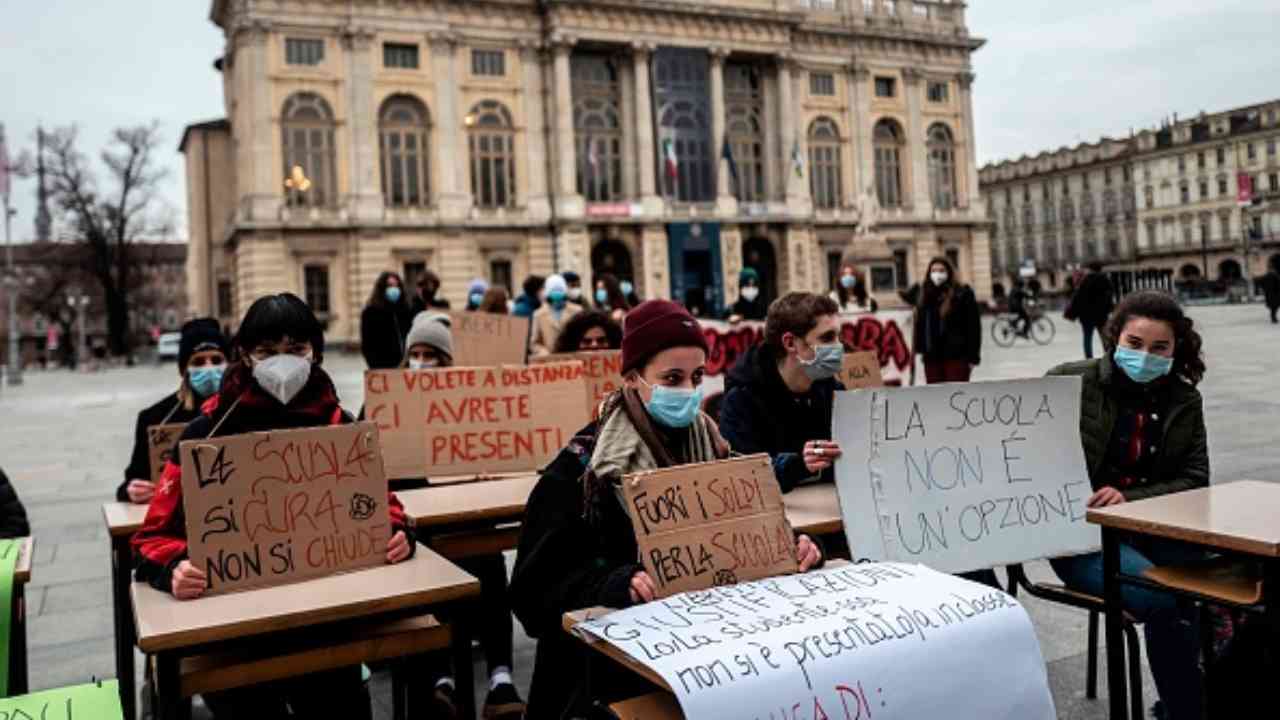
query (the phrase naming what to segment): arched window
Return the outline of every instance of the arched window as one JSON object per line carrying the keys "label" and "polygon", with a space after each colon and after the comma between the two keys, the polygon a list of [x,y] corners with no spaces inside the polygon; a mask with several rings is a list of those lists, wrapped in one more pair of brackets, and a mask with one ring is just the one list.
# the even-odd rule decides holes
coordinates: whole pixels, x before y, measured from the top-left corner
{"label": "arched window", "polygon": [[841,140],[839,130],[834,121],[827,117],[820,117],[813,121],[808,130],[808,134],[811,196],[815,207],[828,209],[837,207],[841,204],[842,190]]}
{"label": "arched window", "polygon": [[743,63],[726,63],[724,70],[725,94],[726,132],[737,173],[735,195],[741,202],[758,202],[766,199],[765,176],[765,138],[763,126],[764,104],[760,70],[757,66]]}
{"label": "arched window", "polygon": [[708,90],[709,58],[705,50],[682,48],[661,48],[653,55],[654,114],[657,120],[656,134],[657,172],[662,195],[676,202],[706,202],[715,198],[715,158],[719,156],[719,148],[712,149],[710,95]]}
{"label": "arched window", "polygon": [[[281,116],[283,160],[283,178],[292,182],[286,188],[289,205],[324,206],[334,205],[337,195],[334,132],[334,116],[328,103],[317,94],[306,92],[292,94],[286,101]],[[299,186],[293,181],[300,172],[310,183]]]}
{"label": "arched window", "polygon": [[513,125],[510,112],[501,103],[491,100],[484,100],[477,104],[464,119],[469,131],[469,146],[471,170],[471,188],[475,204],[482,208],[515,207],[515,157]]}
{"label": "arched window", "polygon": [[903,133],[899,125],[891,119],[882,119],[875,126],[873,136],[877,195],[880,205],[884,207],[900,207],[903,203],[901,163],[902,159]]}
{"label": "arched window", "polygon": [[930,191],[933,203],[938,209],[949,209],[955,206],[955,151],[951,131],[944,125],[940,123],[932,126],[929,130],[927,144]]}
{"label": "arched window", "polygon": [[379,118],[379,147],[384,201],[387,206],[398,207],[427,205],[429,201],[429,154],[428,135],[429,119],[426,107],[416,98],[406,95],[394,95],[384,102]]}
{"label": "arched window", "polygon": [[590,202],[604,202],[622,199],[622,170],[621,92],[616,65],[608,57],[595,55],[575,55],[572,59],[572,93],[574,100],[574,118],[577,165],[577,190]]}

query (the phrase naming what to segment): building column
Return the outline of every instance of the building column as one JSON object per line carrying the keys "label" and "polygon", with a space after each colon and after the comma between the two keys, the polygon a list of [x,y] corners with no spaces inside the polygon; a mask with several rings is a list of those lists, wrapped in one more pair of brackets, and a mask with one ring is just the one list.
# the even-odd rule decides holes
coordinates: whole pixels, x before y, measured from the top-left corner
{"label": "building column", "polygon": [[[635,96],[635,150],[639,175],[638,184],[644,215],[660,215],[663,211],[663,204],[656,189],[654,124],[650,76],[650,62],[655,46],[647,43],[636,43],[632,45],[633,55],[633,73]],[[656,297],[650,293],[646,293],[646,297]],[[663,267],[667,266],[664,259]]]}
{"label": "building column", "polygon": [[591,247],[591,239],[584,226],[578,225],[562,225],[557,230],[553,241],[557,244],[558,267],[554,268],[556,272],[572,271],[578,273],[583,282],[584,296],[590,296],[594,291],[592,286]]}
{"label": "building column", "polygon": [[737,203],[731,191],[728,162],[723,157],[723,147],[725,142],[726,124],[725,92],[723,71],[725,59],[729,53],[728,49],[723,47],[714,47],[709,50],[710,58],[710,84],[713,155],[716,163],[716,206],[718,214],[725,217],[735,216],[737,212]]}
{"label": "building column", "polygon": [[435,199],[441,218],[457,221],[465,217],[471,208],[472,200],[467,181],[469,177],[466,137],[460,130],[459,120],[462,113],[458,100],[456,55],[457,51],[457,37],[450,33],[433,33],[428,36],[432,54],[432,71],[435,78],[437,133],[433,146],[438,158],[434,179],[438,192]]}
{"label": "building column", "polygon": [[554,77],[556,149],[557,157],[555,197],[558,215],[562,217],[579,218],[585,214],[585,202],[577,187],[577,163],[573,117],[570,59],[575,41],[574,37],[558,37],[553,40],[553,73]]}
{"label": "building column", "polygon": [[374,122],[377,112],[373,105],[373,78],[372,51],[375,35],[365,28],[349,28],[342,34],[342,42],[348,60],[348,102],[347,123],[350,149],[347,192],[344,204],[353,218],[359,220],[375,220],[381,217],[383,210],[383,199],[380,189]]}
{"label": "building column", "polygon": [[238,161],[250,168],[251,185],[243,202],[240,213],[244,219],[278,221],[282,207],[284,175],[281,168],[275,165],[277,155],[276,147],[280,134],[272,118],[279,111],[272,106],[268,48],[273,26],[257,21],[242,29],[235,37],[236,45],[245,45],[245,55],[234,64],[239,87],[247,89],[245,102],[250,126],[244,134],[248,141],[238,154]]}
{"label": "building column", "polygon": [[543,53],[537,43],[521,41],[519,48],[521,62],[524,72],[524,95],[527,157],[526,170],[523,174],[527,181],[527,193],[524,204],[529,218],[537,220],[547,220],[551,214],[546,171],[548,161],[545,93],[546,89]]}
{"label": "building column", "polygon": [[956,82],[959,90],[965,128],[964,137],[965,142],[963,187],[959,189],[958,207],[969,208],[971,216],[985,216],[985,210],[981,205],[982,201],[979,191],[979,178],[976,160],[976,149],[973,104],[971,86],[975,76],[972,72],[956,74]]}
{"label": "building column", "polygon": [[927,217],[932,215],[933,205],[929,190],[925,136],[926,130],[923,126],[921,103],[923,77],[922,73],[914,68],[904,68],[903,73],[905,97],[907,101],[908,117],[906,132],[906,151],[910,160],[910,187],[906,189],[911,193],[904,204],[911,208],[915,217]]}
{"label": "building column", "polygon": [[795,110],[793,82],[794,62],[789,55],[783,55],[778,57],[779,103],[779,121],[782,160],[781,167],[783,175],[783,194],[790,212],[801,212],[799,207],[807,194],[801,184],[803,178],[797,177],[793,160],[793,153],[798,147],[798,134],[795,124]]}
{"label": "building column", "polygon": [[671,290],[667,235],[661,225],[645,225],[642,230],[641,245],[644,258],[644,277],[642,283],[642,291],[644,299],[671,299]]}
{"label": "building column", "polygon": [[853,177],[853,200],[856,205],[862,196],[868,192],[874,193],[874,177],[872,137],[870,102],[871,93],[869,87],[870,71],[864,66],[853,64],[848,69],[851,114],[848,118],[853,149],[854,172]]}
{"label": "building column", "polygon": [[739,298],[739,274],[743,268],[741,227],[737,225],[726,224],[721,227],[720,240],[724,295],[724,303],[728,307]]}

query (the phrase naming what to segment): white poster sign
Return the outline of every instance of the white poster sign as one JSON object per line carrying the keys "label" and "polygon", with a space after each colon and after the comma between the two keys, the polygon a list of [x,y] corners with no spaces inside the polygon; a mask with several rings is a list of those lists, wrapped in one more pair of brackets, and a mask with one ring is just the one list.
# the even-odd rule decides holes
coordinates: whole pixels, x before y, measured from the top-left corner
{"label": "white poster sign", "polygon": [[577,628],[614,645],[661,676],[670,687],[688,720],[761,720],[773,717],[794,720],[914,720],[944,717],[957,720],[1053,720],[1055,713],[1040,647],[1026,611],[1006,593],[916,565],[871,563],[852,565],[681,594],[586,621]]}
{"label": "white poster sign", "polygon": [[836,466],[837,485],[846,535],[855,557],[924,563],[939,571],[961,572],[1055,556],[1085,553],[1100,548],[1100,531],[1085,522],[1086,503],[1091,493],[1079,434],[1080,378],[1057,377],[1031,380],[872,389],[837,394],[832,434],[845,453]]}

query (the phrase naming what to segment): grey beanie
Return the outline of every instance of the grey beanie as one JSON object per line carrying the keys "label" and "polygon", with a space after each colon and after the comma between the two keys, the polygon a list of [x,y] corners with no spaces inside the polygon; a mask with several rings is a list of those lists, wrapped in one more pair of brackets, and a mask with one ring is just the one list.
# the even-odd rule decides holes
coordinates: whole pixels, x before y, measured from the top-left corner
{"label": "grey beanie", "polygon": [[437,311],[426,311],[416,314],[408,334],[406,345],[406,352],[416,344],[426,344],[445,354],[451,359],[453,355],[452,347],[451,320],[448,315]]}

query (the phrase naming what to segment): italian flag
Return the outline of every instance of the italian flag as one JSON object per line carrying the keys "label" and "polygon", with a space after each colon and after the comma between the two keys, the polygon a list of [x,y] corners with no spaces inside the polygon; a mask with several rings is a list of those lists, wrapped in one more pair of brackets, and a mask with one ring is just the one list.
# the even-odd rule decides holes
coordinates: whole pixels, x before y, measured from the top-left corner
{"label": "italian flag", "polygon": [[677,179],[678,175],[678,163],[673,144],[672,139],[665,139],[662,147],[665,166],[667,176],[673,181]]}

